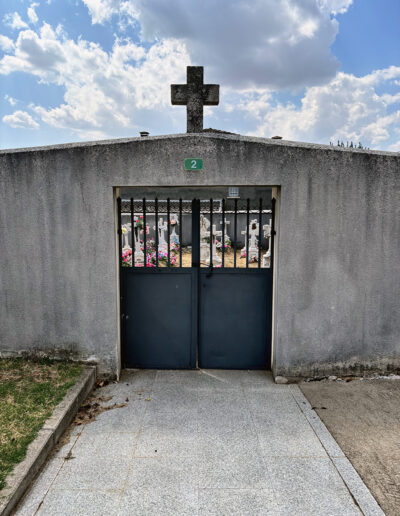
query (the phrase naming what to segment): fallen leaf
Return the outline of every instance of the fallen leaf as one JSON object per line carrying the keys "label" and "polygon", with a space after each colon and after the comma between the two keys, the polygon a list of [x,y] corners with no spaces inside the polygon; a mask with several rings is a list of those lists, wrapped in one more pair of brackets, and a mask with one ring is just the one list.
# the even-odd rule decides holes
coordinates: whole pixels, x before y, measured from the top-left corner
{"label": "fallen leaf", "polygon": [[66,460],[70,460],[75,458],[76,457],[72,456],[72,451],[70,450],[66,456],[63,458]]}

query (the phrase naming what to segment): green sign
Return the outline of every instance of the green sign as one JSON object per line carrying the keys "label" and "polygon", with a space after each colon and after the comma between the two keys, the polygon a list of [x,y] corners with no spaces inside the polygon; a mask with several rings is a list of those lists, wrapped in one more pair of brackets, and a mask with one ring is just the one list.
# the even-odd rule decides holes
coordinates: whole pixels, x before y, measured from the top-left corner
{"label": "green sign", "polygon": [[199,158],[186,158],[184,161],[184,166],[185,170],[189,171],[190,170],[195,171],[202,170],[203,168],[203,159]]}

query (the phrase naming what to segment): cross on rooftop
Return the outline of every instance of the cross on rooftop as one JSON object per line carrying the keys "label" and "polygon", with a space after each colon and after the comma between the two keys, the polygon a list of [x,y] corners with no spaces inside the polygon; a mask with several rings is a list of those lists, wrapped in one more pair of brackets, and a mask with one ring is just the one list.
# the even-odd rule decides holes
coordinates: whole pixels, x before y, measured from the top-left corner
{"label": "cross on rooftop", "polygon": [[204,84],[204,67],[200,66],[187,66],[187,84],[171,84],[171,103],[174,105],[187,105],[187,133],[203,132],[203,105],[219,105],[219,85],[215,84]]}

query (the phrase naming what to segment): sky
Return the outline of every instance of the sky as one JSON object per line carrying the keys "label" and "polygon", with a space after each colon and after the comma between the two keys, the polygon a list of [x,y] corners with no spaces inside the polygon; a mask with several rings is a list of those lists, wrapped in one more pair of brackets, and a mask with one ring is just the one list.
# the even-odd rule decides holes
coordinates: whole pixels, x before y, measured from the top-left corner
{"label": "sky", "polygon": [[170,83],[186,83],[186,65],[203,65],[205,83],[220,83],[220,106],[204,108],[204,126],[242,134],[264,137],[279,135],[285,139],[326,144],[351,141],[369,148],[400,152],[400,0],[0,0],[0,149],[138,136],[140,131],[149,131],[151,135],[186,132],[186,107],[170,104]]}

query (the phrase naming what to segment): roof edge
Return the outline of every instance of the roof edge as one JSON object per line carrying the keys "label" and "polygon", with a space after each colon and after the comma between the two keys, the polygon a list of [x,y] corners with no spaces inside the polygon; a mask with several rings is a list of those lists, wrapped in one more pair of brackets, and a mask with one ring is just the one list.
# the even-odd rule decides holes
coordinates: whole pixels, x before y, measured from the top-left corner
{"label": "roof edge", "polygon": [[136,137],[113,139],[57,144],[53,145],[18,148],[0,149],[0,155],[33,152],[59,150],[110,145],[125,144],[133,142],[140,142],[145,143],[146,141],[163,140],[182,138],[191,138],[196,137],[201,138],[230,140],[241,141],[252,143],[259,143],[274,146],[292,147],[317,150],[329,150],[335,152],[351,152],[396,157],[400,157],[400,152],[395,152],[379,150],[360,149],[313,143],[294,141],[282,139],[276,139],[225,133],[208,131],[203,133],[182,133],[141,137]]}

